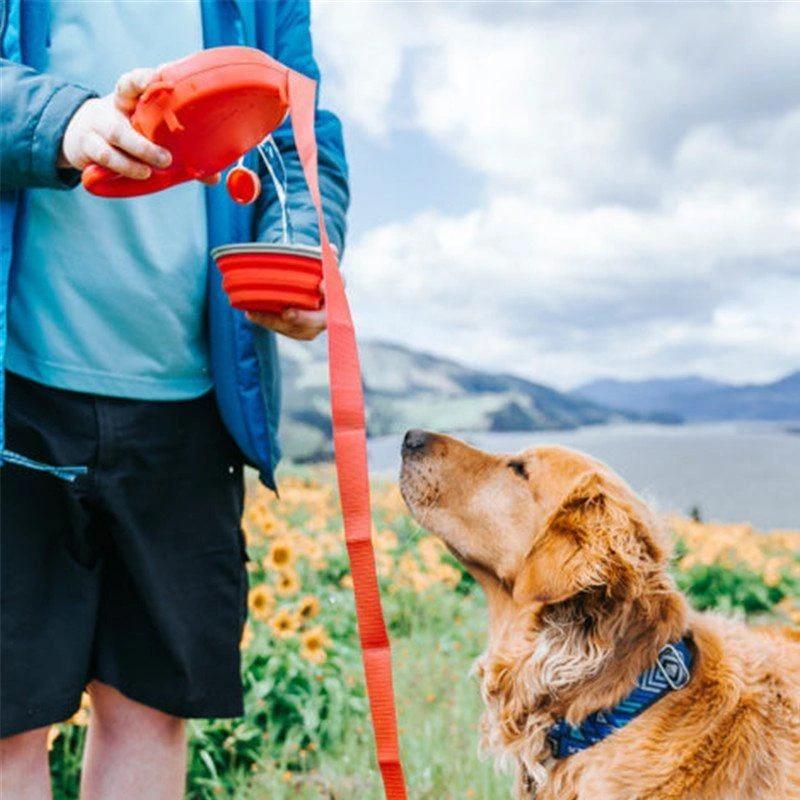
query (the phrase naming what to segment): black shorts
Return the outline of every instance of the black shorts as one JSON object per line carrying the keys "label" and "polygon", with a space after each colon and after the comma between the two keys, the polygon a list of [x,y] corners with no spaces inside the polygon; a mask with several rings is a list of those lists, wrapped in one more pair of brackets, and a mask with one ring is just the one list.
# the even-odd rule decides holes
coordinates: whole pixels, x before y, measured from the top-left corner
{"label": "black shorts", "polygon": [[240,526],[243,502],[243,472],[240,454],[222,424],[211,394],[192,401],[156,402],[104,397],[53,389],[7,373],[6,427],[8,449],[55,465],[87,465],[90,471],[71,484],[50,475],[7,464],[0,470],[2,496],[0,661],[0,737],[27,731],[65,719],[78,710],[82,689],[95,678],[137,701],[178,717],[229,717],[243,714],[239,643],[247,606],[246,554]]}

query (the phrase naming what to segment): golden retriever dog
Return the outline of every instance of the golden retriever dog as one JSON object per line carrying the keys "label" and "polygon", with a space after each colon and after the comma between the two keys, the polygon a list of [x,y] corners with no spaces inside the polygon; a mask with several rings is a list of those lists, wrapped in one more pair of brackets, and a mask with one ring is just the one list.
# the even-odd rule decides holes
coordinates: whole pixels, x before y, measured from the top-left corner
{"label": "golden retriever dog", "polygon": [[[476,668],[486,709],[482,719],[482,746],[516,771],[515,798],[543,800],[798,800],[800,796],[800,645],[794,637],[755,631],[721,616],[692,612],[668,573],[669,545],[648,507],[606,466],[580,453],[559,447],[537,447],[514,456],[490,455],[448,436],[410,430],[403,443],[402,495],[418,523],[438,536],[485,590],[489,613],[488,645]],[[632,720],[598,742],[567,757],[555,758],[547,735],[558,720],[577,726],[592,713],[613,708],[632,693],[640,675],[655,665],[662,647],[683,640],[692,656],[691,671],[682,673],[687,683],[667,692]]]}

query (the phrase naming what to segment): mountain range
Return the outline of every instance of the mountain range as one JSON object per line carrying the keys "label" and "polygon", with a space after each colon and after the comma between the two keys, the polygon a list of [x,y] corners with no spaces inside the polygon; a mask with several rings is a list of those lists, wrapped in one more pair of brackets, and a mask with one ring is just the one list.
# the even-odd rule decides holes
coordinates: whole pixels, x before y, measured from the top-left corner
{"label": "mountain range", "polygon": [[[365,341],[360,346],[369,436],[397,434],[413,426],[452,431],[526,431],[561,429],[615,422],[646,421],[668,423],[753,419],[779,421],[800,421],[800,370],[768,384],[733,385],[696,376],[629,381],[612,379],[594,380],[568,393],[515,375],[478,370],[451,360],[389,342]],[[323,338],[309,344],[281,338],[280,349],[283,371],[282,439],[286,456],[299,461],[326,458],[331,452],[326,343]]]}
{"label": "mountain range", "polygon": [[686,421],[758,420],[781,421],[800,421],[800,369],[778,380],[762,384],[733,385],[696,376],[629,381],[610,379],[595,380],[572,391],[571,396],[642,415],[653,414],[673,415]]}
{"label": "mountain range", "polygon": [[[570,395],[514,375],[492,373],[473,369],[453,361],[387,342],[367,341],[361,343],[360,350],[367,409],[368,433],[372,436],[400,433],[413,426],[452,431],[487,431],[565,429],[609,422],[659,418],[650,414],[613,410],[591,399]],[[283,366],[283,399],[282,438],[286,455],[296,460],[310,460],[328,456],[331,450],[326,344],[322,339],[310,344],[281,339],[280,349]]]}

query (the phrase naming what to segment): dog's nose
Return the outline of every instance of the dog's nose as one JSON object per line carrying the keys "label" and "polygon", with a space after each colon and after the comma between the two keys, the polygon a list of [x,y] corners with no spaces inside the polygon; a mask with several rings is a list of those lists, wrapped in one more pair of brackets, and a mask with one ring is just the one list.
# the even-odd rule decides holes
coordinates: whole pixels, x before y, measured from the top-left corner
{"label": "dog's nose", "polygon": [[410,429],[405,435],[402,446],[402,451],[404,455],[416,452],[420,452],[424,450],[430,439],[430,434],[424,430],[418,429]]}

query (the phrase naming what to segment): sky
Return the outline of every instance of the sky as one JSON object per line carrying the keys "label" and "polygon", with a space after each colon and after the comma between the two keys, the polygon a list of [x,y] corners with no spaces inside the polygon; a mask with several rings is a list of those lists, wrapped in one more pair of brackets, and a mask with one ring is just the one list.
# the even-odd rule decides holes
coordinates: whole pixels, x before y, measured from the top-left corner
{"label": "sky", "polygon": [[800,367],[800,3],[671,3],[313,2],[312,31],[323,75],[322,105],[338,113],[344,124],[352,191],[349,239],[343,266],[359,334],[454,358],[475,367],[514,373],[566,389],[606,375],[623,378],[699,374],[736,383],[768,381]]}

